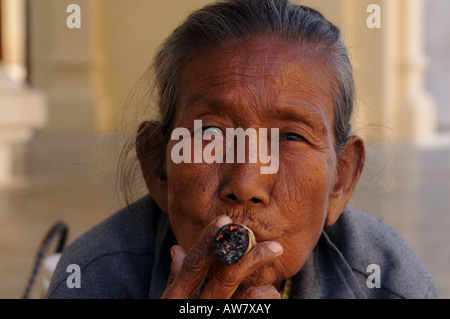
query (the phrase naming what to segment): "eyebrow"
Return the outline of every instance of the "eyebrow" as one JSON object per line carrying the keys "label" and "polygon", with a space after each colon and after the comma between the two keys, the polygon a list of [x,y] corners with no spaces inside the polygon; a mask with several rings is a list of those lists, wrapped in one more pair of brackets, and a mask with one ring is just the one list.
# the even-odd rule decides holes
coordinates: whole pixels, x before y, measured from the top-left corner
{"label": "eyebrow", "polygon": [[299,105],[283,104],[276,107],[276,110],[271,114],[272,118],[283,121],[298,122],[303,122],[307,124],[312,127],[317,127],[319,122],[321,131],[327,130],[326,121],[325,117],[322,113],[317,111],[314,107],[310,106],[309,103],[302,103]]}
{"label": "eyebrow", "polygon": [[[264,117],[278,121],[297,123],[301,122],[312,128],[316,132],[328,134],[328,129],[324,115],[320,112],[309,102],[305,101],[306,102],[292,103],[283,103],[277,104],[274,108],[270,107],[268,110],[264,111]],[[216,110],[215,114],[219,110],[226,110],[226,104],[223,100],[212,97],[206,97],[200,93],[195,93],[188,98],[184,105],[190,108],[198,109],[199,113],[195,116],[202,116],[210,113],[210,110]]]}

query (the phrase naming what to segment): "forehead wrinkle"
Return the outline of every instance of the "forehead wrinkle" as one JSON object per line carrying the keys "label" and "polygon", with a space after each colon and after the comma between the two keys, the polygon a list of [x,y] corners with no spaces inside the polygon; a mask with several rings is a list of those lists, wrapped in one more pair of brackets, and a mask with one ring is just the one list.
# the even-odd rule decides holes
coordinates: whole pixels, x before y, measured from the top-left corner
{"label": "forehead wrinkle", "polygon": [[245,105],[249,111],[261,108],[267,102],[261,100],[267,98],[270,94],[270,86],[273,86],[275,81],[270,74],[261,76],[260,68],[243,66],[238,67],[228,66],[223,66],[219,72],[214,72],[212,76],[208,74],[199,78],[199,82],[205,83],[198,87],[199,91],[205,91],[209,92],[211,88],[219,88],[219,90],[213,94],[197,94],[197,98],[200,96],[209,101],[210,106],[216,103],[226,105],[226,104]]}
{"label": "forehead wrinkle", "polygon": [[[267,86],[263,85],[259,86],[253,81],[249,80],[247,76],[237,72],[230,75],[222,76],[219,74],[201,79],[204,85],[200,86],[196,93],[191,95],[188,100],[187,105],[193,107],[197,106],[203,109],[206,107],[219,111],[226,110],[227,106],[231,104],[238,105],[245,105],[249,111],[260,119],[274,119],[274,117],[282,119],[288,119],[288,117],[278,114],[284,110],[278,108],[277,106],[289,105],[298,109],[297,116],[290,117],[299,119],[313,126],[320,127],[321,131],[328,132],[328,127],[323,110],[326,105],[326,98],[322,92],[327,90],[313,82],[290,77],[286,81],[286,77],[272,77],[271,82],[275,83],[276,90],[267,90]],[[315,113],[320,115],[308,121],[307,114],[298,115],[305,109],[309,109],[308,114]],[[211,94],[208,88],[218,87],[221,89]],[[314,119],[320,118],[322,123],[313,125]],[[252,88],[265,92],[260,96],[257,91],[253,91]],[[259,82],[262,77],[255,76],[250,79],[256,78]],[[203,89],[209,94],[202,94]],[[294,90],[296,95],[291,96]],[[299,82],[302,83],[299,90]],[[297,114],[294,111],[292,115]]]}
{"label": "forehead wrinkle", "polygon": [[227,84],[232,87],[234,83],[238,84],[242,84],[246,83],[251,84],[256,88],[258,87],[255,82],[258,82],[270,80],[273,81],[272,78],[276,75],[270,70],[274,69],[271,66],[265,63],[263,64],[252,65],[251,63],[246,64],[231,65],[227,64],[217,69],[213,76],[206,75],[199,78],[201,81],[205,81],[211,84],[215,83],[218,85]]}
{"label": "forehead wrinkle", "polygon": [[[322,59],[306,54],[304,50],[287,59],[281,58],[276,54],[266,51],[260,51],[255,55],[250,46],[250,55],[247,48],[242,51],[246,44],[234,51],[230,46],[229,50],[212,51],[211,55],[204,55],[202,59],[197,59],[196,68],[190,68],[189,73],[197,74],[197,78],[191,76],[190,81],[196,80],[194,91],[204,91],[196,96],[208,102],[202,105],[222,104],[221,110],[228,103],[233,103],[240,106],[245,104],[249,110],[263,112],[269,118],[274,105],[282,105],[283,95],[278,93],[286,92],[291,103],[295,100],[303,100],[305,105],[310,104],[311,108],[321,113],[321,117],[326,127],[330,125],[326,122],[326,109],[333,101],[330,83],[333,77],[329,72],[319,72],[324,70]],[[205,68],[200,67],[202,64],[209,67]],[[193,92],[187,92],[189,97]],[[330,112],[333,118],[334,112]]]}
{"label": "forehead wrinkle", "polygon": [[[284,93],[285,91],[287,96],[291,95],[290,100],[294,98],[299,101],[303,100],[315,107],[323,116],[324,110],[323,108],[333,102],[330,92],[321,85],[307,81],[300,83],[297,82],[295,86],[291,83],[287,83],[284,81],[283,85],[280,86],[279,93]],[[282,98],[285,95],[281,94]]]}
{"label": "forehead wrinkle", "polygon": [[[313,74],[312,79],[300,78],[298,76],[302,72],[296,72],[293,70],[278,79],[282,82],[278,84],[280,93],[286,92],[286,95],[281,94],[281,99],[285,96],[289,96],[289,104],[304,104],[310,107],[318,113],[319,113],[324,123],[327,127],[333,123],[334,119],[334,112],[331,112],[333,117],[328,124],[327,120],[326,113],[326,108],[330,108],[334,109],[334,100],[330,80],[325,81],[321,81],[320,71],[319,74],[313,71],[308,74]],[[307,103],[302,103],[301,101],[305,101]]]}
{"label": "forehead wrinkle", "polygon": [[[324,80],[326,81],[321,81],[324,75],[318,72],[307,63],[299,65],[292,61],[275,61],[275,57],[270,57],[274,59],[269,63],[258,64],[258,67],[243,66],[235,67],[228,67],[223,70],[229,69],[230,72],[220,79],[226,79],[230,73],[234,72],[233,76],[229,82],[228,88],[233,88],[233,83],[235,88],[239,88],[243,84],[249,83],[255,88],[260,90],[261,88],[265,89],[265,95],[270,96],[270,91],[266,88],[274,87],[278,92],[283,91],[289,91],[288,93],[298,92],[300,98],[305,96],[310,96],[321,100],[321,106],[326,107],[329,103],[326,101],[328,97],[330,102],[334,102],[331,84],[333,80],[332,74]],[[298,77],[303,73],[298,69],[310,70],[311,78]],[[317,106],[317,103],[310,104]],[[322,108],[317,109],[323,112]]]}

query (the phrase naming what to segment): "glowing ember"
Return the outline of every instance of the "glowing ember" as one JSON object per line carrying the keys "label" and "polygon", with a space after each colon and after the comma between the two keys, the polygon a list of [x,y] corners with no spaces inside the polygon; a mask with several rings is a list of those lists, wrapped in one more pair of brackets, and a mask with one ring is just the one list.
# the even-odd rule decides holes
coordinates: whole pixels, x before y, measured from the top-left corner
{"label": "glowing ember", "polygon": [[250,232],[248,228],[242,225],[238,224],[228,224],[219,229],[219,230],[214,241],[213,246],[220,262],[230,265],[237,263],[244,255],[248,252],[251,241],[250,236],[254,236]]}

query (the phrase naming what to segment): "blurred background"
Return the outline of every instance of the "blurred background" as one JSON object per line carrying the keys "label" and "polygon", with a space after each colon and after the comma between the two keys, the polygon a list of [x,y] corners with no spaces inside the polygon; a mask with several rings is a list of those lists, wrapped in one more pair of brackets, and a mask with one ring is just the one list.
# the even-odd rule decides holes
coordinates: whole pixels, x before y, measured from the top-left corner
{"label": "blurred background", "polygon": [[[137,127],[140,116],[137,109],[126,104],[131,92],[152,58],[156,48],[189,13],[212,1],[200,0],[0,0],[0,294],[0,298],[21,298],[25,290],[42,240],[52,225],[61,220],[69,227],[67,244],[124,205],[116,187],[116,170],[120,150],[124,142]],[[406,239],[427,267],[444,298],[450,297],[450,170],[450,11],[450,0],[296,0],[292,3],[309,5],[317,9],[342,29],[353,62],[357,87],[357,104],[353,123],[354,133],[363,137],[367,144],[367,164],[351,204],[395,227]],[[37,279],[31,295],[38,298],[42,295],[41,279]],[[380,26],[376,26],[376,11],[367,10],[370,4],[376,4],[380,10]],[[67,10],[69,4],[77,4],[80,10],[79,20],[73,20],[75,11]],[[68,28],[78,21],[80,27]]]}

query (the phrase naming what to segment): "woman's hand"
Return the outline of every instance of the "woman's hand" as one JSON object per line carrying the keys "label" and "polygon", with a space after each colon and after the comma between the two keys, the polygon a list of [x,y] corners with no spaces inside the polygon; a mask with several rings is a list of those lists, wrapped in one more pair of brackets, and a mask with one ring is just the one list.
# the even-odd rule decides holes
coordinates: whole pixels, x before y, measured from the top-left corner
{"label": "woman's hand", "polygon": [[250,252],[241,259],[238,263],[228,266],[224,265],[216,269],[210,275],[207,282],[204,282],[212,264],[214,263],[215,257],[211,250],[214,238],[218,230],[223,226],[232,222],[230,218],[226,216],[222,216],[217,218],[206,227],[202,235],[198,241],[187,254],[181,246],[176,245],[172,247],[172,255],[171,274],[169,278],[167,287],[162,297],[168,299],[227,299],[231,298],[248,299],[281,298],[278,292],[273,285],[253,286],[238,290],[239,286],[244,279],[262,266],[269,263],[282,254],[283,249],[279,243],[271,241],[259,243],[252,248]]}

